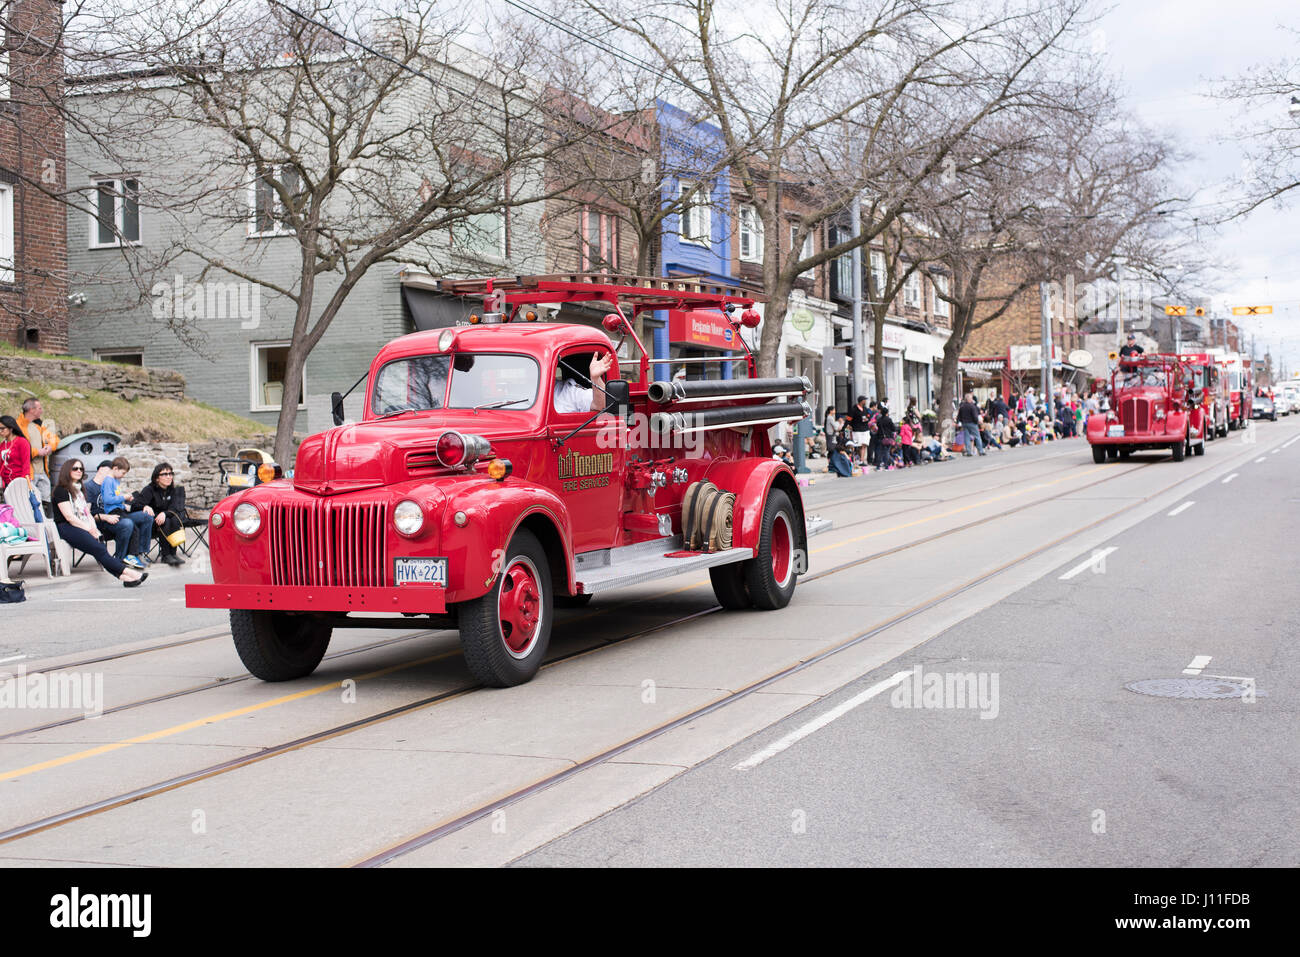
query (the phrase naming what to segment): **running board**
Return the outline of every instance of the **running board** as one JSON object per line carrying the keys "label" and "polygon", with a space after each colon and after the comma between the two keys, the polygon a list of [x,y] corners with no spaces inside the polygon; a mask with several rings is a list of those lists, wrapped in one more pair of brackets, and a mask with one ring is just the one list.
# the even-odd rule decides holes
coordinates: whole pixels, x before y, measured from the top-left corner
{"label": "running board", "polygon": [[[738,547],[712,553],[701,553],[675,557],[666,557],[682,549],[682,537],[678,535],[622,547],[589,552],[578,555],[575,560],[575,576],[579,582],[577,592],[595,594],[671,576],[750,559],[754,553],[752,548]],[[807,533],[809,537],[831,529],[831,520],[813,516],[806,520]]]}

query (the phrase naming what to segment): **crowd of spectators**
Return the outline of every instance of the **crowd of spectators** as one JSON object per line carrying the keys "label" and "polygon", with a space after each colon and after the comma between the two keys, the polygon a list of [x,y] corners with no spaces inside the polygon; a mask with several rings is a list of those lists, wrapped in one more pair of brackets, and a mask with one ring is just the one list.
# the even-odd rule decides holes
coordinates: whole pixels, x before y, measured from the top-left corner
{"label": "crowd of spectators", "polygon": [[910,468],[960,455],[985,455],[988,449],[1002,450],[1083,436],[1087,416],[1100,410],[1099,395],[1084,396],[1067,387],[1059,388],[1049,400],[1030,387],[1022,393],[1014,392],[1007,399],[996,393],[980,405],[972,392],[966,394],[958,407],[956,433],[946,446],[938,436],[928,434],[914,398],[909,399],[907,408],[896,423],[886,401],[869,400],[863,395],[843,414],[833,406],[826,408],[815,448],[824,444],[832,472],[841,476]]}
{"label": "crowd of spectators", "polygon": [[[30,503],[37,522],[51,522],[52,532],[78,550],[92,556],[104,569],[131,587],[144,580],[154,542],[159,546],[158,560],[175,567],[184,563],[176,544],[186,516],[184,488],[175,483],[174,468],[165,462],[155,466],[147,484],[132,492],[126,480],[132,465],[123,457],[100,461],[91,476],[80,459],[68,459],[54,476],[50,464],[60,442],[57,430],[45,420],[40,399],[27,398],[17,418],[0,414],[0,494],[16,480],[23,480],[29,489]],[[111,539],[114,545],[111,553],[105,543]]]}

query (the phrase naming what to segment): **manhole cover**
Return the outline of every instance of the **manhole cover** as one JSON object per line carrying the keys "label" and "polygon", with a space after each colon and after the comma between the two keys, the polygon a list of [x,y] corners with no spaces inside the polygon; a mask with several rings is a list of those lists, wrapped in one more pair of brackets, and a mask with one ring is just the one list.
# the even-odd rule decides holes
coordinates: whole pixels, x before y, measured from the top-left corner
{"label": "manhole cover", "polygon": [[[1125,685],[1125,689],[1141,694],[1161,697],[1191,699],[1216,699],[1239,698],[1247,691],[1249,686],[1244,682],[1210,678],[1160,678],[1135,681]],[[1264,696],[1266,692],[1254,691],[1255,697]]]}

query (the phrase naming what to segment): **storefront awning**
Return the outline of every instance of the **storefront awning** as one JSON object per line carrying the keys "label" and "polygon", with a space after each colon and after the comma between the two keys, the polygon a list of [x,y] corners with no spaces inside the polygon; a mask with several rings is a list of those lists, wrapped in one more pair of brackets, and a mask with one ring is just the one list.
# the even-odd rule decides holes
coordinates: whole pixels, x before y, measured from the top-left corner
{"label": "storefront awning", "polygon": [[966,360],[959,360],[960,369],[964,372],[982,372],[987,373],[1004,371],[1006,365],[1005,360],[997,359],[982,359]]}

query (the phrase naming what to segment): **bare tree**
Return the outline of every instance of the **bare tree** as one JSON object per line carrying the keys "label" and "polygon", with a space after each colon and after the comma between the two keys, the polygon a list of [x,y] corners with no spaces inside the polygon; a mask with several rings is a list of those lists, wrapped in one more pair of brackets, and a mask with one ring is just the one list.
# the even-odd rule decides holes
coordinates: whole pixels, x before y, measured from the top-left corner
{"label": "bare tree", "polygon": [[[1156,241],[1163,231],[1162,214],[1177,203],[1166,180],[1168,154],[1148,134],[1128,128],[1115,116],[1110,96],[1088,80],[1061,97],[1051,109],[1008,116],[967,142],[949,183],[932,184],[935,192],[948,192],[921,216],[929,232],[919,243],[924,259],[944,269],[949,277],[947,291],[935,291],[950,304],[952,331],[945,348],[940,380],[938,417],[942,423],[952,419],[959,358],[974,331],[997,321],[1017,306],[1038,315],[1037,284],[1069,278],[1062,285],[1072,288],[1114,275],[1116,259],[1129,249],[1147,276],[1167,271],[1169,248]],[[1147,245],[1140,257],[1135,246]],[[1067,310],[1059,318],[1075,318]]]}
{"label": "bare tree", "polygon": [[[83,83],[76,123],[119,168],[154,171],[141,199],[171,220],[162,262],[198,266],[200,280],[217,276],[244,282],[290,304],[294,316],[275,443],[277,460],[289,460],[305,361],[367,271],[384,262],[422,265],[436,276],[481,271],[484,255],[500,261],[511,243],[537,245],[536,232],[511,237],[507,224],[509,211],[539,205],[567,185],[546,182],[545,163],[563,145],[548,130],[544,84],[525,66],[527,43],[500,44],[486,57],[459,43],[458,16],[411,0],[382,2],[311,0],[292,9],[278,0],[190,5],[180,0],[159,0],[112,19],[112,45]],[[96,31],[85,38],[84,64],[106,38]],[[125,60],[127,68],[106,75],[107,67]],[[157,163],[159,149],[176,162]]]}
{"label": "bare tree", "polygon": [[794,251],[861,192],[880,197],[882,211],[859,235],[807,255],[783,255],[783,243],[764,243],[763,278],[768,301],[760,344],[759,374],[774,375],[780,336],[791,290],[800,275],[874,239],[903,209],[910,193],[941,167],[953,147],[986,119],[1026,95],[1043,58],[1076,24],[1081,13],[1077,3],[1036,2],[1009,6],[981,19],[969,7],[964,22],[951,4],[888,0],[865,9],[821,0],[732,4],[703,0],[666,0],[648,5],[629,1],[564,0],[567,24],[635,61],[672,78],[681,96],[720,127],[736,180],[757,208],[766,234],[777,235],[786,222],[781,199],[787,180],[818,185],[819,201],[795,218]]}
{"label": "bare tree", "polygon": [[[1257,67],[1236,78],[1220,82],[1215,90],[1217,97],[1243,110],[1242,120],[1226,139],[1245,152],[1243,175],[1236,179],[1239,196],[1221,215],[1222,219],[1238,218],[1272,201],[1289,202],[1300,188],[1300,57],[1290,56],[1268,65]],[[1291,29],[1292,41],[1300,39],[1300,30]]]}

